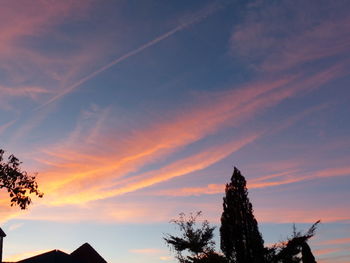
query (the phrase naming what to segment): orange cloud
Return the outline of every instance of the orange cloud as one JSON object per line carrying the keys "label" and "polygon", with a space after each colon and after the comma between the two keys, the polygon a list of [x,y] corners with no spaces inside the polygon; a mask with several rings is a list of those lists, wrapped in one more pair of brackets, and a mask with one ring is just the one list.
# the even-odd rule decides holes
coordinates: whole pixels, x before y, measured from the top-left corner
{"label": "orange cloud", "polygon": [[[303,172],[299,171],[290,171],[274,174],[272,174],[247,181],[247,186],[249,189],[253,189],[269,187],[274,187],[288,184],[295,183],[308,180],[313,180],[321,178],[329,178],[341,176],[350,176],[350,165],[349,167],[335,168],[317,171],[303,175]],[[203,187],[190,187],[177,189],[173,189],[160,191],[155,193],[157,195],[182,196],[200,195],[211,194],[223,194],[225,186],[220,184],[210,184]]]}
{"label": "orange cloud", "polygon": [[317,262],[322,263],[348,263],[348,259],[350,255],[348,254],[349,255],[333,256],[330,257],[317,259]]}
{"label": "orange cloud", "polygon": [[50,249],[40,249],[42,250],[37,250],[29,251],[21,253],[16,254],[4,255],[4,261],[7,262],[16,262],[30,257],[34,256],[50,251]]}
{"label": "orange cloud", "polygon": [[[344,65],[338,66],[327,69],[314,75],[300,78],[301,75],[289,76],[274,80],[267,80],[254,83],[226,92],[215,94],[210,94],[210,99],[204,96],[196,106],[174,115],[165,120],[125,134],[114,135],[113,128],[107,124],[108,115],[95,113],[97,126],[84,126],[80,123],[70,137],[57,146],[47,147],[43,151],[44,155],[38,156],[37,160],[48,168],[40,172],[40,180],[47,193],[46,200],[57,203],[73,203],[90,201],[114,196],[141,189],[166,180],[205,168],[232,153],[229,148],[235,149],[235,145],[229,143],[225,146],[214,147],[211,155],[208,151],[188,158],[192,163],[181,160],[152,172],[153,176],[142,173],[142,167],[167,158],[172,154],[195,142],[203,139],[226,127],[239,125],[252,118],[259,112],[301,92],[305,92],[319,87],[336,77],[345,73]],[[291,183],[306,178],[284,177],[282,181],[257,181],[253,187],[263,187]],[[133,172],[140,175],[124,179]],[[105,125],[106,129],[102,131],[98,128]],[[183,165],[183,169],[174,168]]]}
{"label": "orange cloud", "polygon": [[[155,184],[169,180],[176,177],[185,175],[205,168],[209,166],[241,148],[247,144],[255,140],[259,135],[253,135],[238,140],[234,140],[226,144],[209,148],[202,153],[196,154],[187,158],[176,161],[171,164],[157,170],[146,173],[141,173],[141,174],[130,178],[120,179],[113,185],[113,183],[105,184],[96,184],[97,186],[93,187],[89,187],[80,192],[68,192],[64,187],[60,189],[59,194],[61,197],[52,202],[57,204],[64,203],[79,203],[111,197],[135,191],[151,186]],[[127,169],[131,169],[128,166]]]}
{"label": "orange cloud", "polygon": [[[257,218],[259,222],[284,223],[296,222],[301,223],[313,223],[317,220],[321,218],[323,223],[332,222],[349,221],[350,217],[349,213],[342,208],[336,209],[338,208],[327,208],[328,213],[324,214],[324,209],[313,209],[309,208],[305,210],[306,209],[293,209],[289,207],[287,208],[274,208],[270,209],[265,207],[263,210],[256,210],[255,213]],[[276,209],[278,209],[278,214],[276,214]]]}
{"label": "orange cloud", "polygon": [[[181,211],[193,211],[193,206],[203,211],[210,211],[212,205],[206,204],[207,203],[200,204],[193,202],[187,202],[184,204],[180,204],[175,200],[157,200],[157,205],[155,205],[155,201],[148,199],[134,201],[131,197],[127,201],[125,201],[118,199],[97,201],[86,204],[83,203],[71,205],[67,204],[59,206],[46,205],[38,201],[34,203],[26,213],[19,213],[16,215],[16,219],[27,220],[41,220],[45,221],[70,223],[75,222],[87,222],[116,223],[140,224],[157,223],[162,223],[167,222]],[[214,214],[219,215],[216,210]],[[158,209],[161,205],[162,209]]]}
{"label": "orange cloud", "polygon": [[152,248],[145,248],[141,249],[130,249],[129,252],[137,254],[148,255],[164,253],[164,250]]}
{"label": "orange cloud", "polygon": [[173,259],[172,257],[168,256],[161,256],[159,259],[163,261],[169,261]]}
{"label": "orange cloud", "polygon": [[325,248],[323,249],[319,249],[315,250],[314,254],[318,256],[319,256],[327,254],[335,253],[344,250],[340,248]]}
{"label": "orange cloud", "polygon": [[317,245],[337,245],[346,244],[350,244],[350,238],[338,238],[340,239],[335,239],[319,242],[318,241]]}
{"label": "orange cloud", "polygon": [[0,223],[2,223],[6,222],[11,219],[15,218],[21,215],[27,214],[27,211],[23,211],[21,210],[17,207],[11,207],[10,204],[10,199],[5,190],[2,190],[0,194]]}

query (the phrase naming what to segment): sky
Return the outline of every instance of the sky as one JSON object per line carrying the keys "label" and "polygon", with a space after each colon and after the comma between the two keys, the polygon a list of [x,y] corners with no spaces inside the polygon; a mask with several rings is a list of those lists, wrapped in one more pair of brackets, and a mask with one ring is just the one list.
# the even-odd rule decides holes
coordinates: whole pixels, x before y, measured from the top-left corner
{"label": "sky", "polygon": [[[293,222],[302,231],[318,220],[322,222],[310,244],[319,263],[346,263],[350,257],[350,121],[350,73],[350,1],[298,0],[293,1],[165,0],[107,0],[103,1],[3,0],[0,10],[0,148],[22,160],[22,169],[37,175],[38,186],[45,194],[43,199],[33,198],[33,204],[25,211],[11,206],[6,191],[1,190],[0,223],[7,236],[4,240],[4,260],[13,261],[54,249],[70,253],[85,242],[89,243],[110,263],[176,263],[174,256],[163,240],[164,233],[179,233],[169,221],[182,213],[202,211],[202,217],[219,228],[225,184],[230,180],[234,166],[238,167],[246,178],[250,197],[266,246],[283,240],[291,235]],[[217,229],[215,238],[219,250],[219,235]]]}

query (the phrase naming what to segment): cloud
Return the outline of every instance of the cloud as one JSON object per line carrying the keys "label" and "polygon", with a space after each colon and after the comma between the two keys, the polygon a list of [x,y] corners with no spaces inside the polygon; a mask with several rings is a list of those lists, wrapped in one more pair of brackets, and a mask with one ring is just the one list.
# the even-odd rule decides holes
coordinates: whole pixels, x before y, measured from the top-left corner
{"label": "cloud", "polygon": [[319,260],[317,261],[320,263],[347,263],[348,261],[348,257],[349,259],[350,254],[344,254],[346,255],[333,256],[322,258]]}
{"label": "cloud", "polygon": [[163,261],[168,261],[172,260],[172,257],[168,256],[161,256],[159,259]]}
{"label": "cloud", "polygon": [[318,256],[321,256],[322,255],[335,253],[344,250],[340,248],[324,248],[322,249],[318,249],[314,251],[314,254]]}
{"label": "cloud", "polygon": [[257,8],[254,7],[248,10],[245,16],[245,21],[234,28],[231,39],[231,53],[235,56],[239,56],[258,69],[266,72],[275,73],[280,71],[296,69],[297,66],[311,67],[315,68],[316,64],[307,65],[308,62],[314,62],[322,59],[342,56],[346,57],[349,54],[350,30],[346,25],[350,22],[346,11],[348,3],[333,2],[327,1],[293,1],[293,3],[286,1],[280,1],[273,3],[263,3]]}
{"label": "cloud", "polygon": [[[39,184],[46,195],[44,200],[38,200],[38,204],[59,205],[77,204],[82,206],[86,203],[131,193],[171,179],[201,170],[219,161],[248,144],[259,138],[269,130],[262,130],[256,133],[247,130],[241,131],[247,135],[234,134],[229,142],[218,144],[214,147],[206,147],[183,158],[172,159],[174,153],[180,152],[194,143],[202,140],[228,127],[241,126],[265,110],[276,105],[287,98],[316,89],[344,73],[344,64],[307,77],[299,74],[275,79],[266,79],[234,88],[230,91],[209,94],[210,99],[203,95],[189,107],[174,113],[163,120],[136,128],[126,134],[121,134],[110,121],[111,112],[108,107],[103,109],[93,106],[87,111],[83,111],[76,127],[69,136],[57,144],[46,146],[35,157],[39,165]],[[77,220],[78,216],[102,221],[106,214],[110,221],[127,222],[132,218],[143,218],[152,213],[152,209],[141,204],[130,209],[129,204],[124,206],[117,212],[110,213],[107,208],[101,212],[103,218],[83,210],[74,217],[67,213],[65,220]],[[312,174],[308,173],[298,177],[285,174],[256,181],[250,187],[258,188],[288,184],[302,180],[310,180],[330,176],[348,176],[349,166]],[[175,189],[180,194],[211,194],[217,191],[222,191],[222,185],[213,184],[208,187],[181,190]],[[50,220],[62,220],[60,215],[50,215],[46,212],[38,213],[35,217],[33,212],[26,214],[26,218]],[[154,221],[165,221],[175,213],[170,207],[170,211],[149,220]],[[327,218],[329,221],[348,220],[346,214]],[[300,216],[293,221],[313,221],[314,217]],[[9,212],[9,217],[4,217],[4,220],[18,216]],[[262,215],[263,220],[274,220],[266,215]],[[151,172],[144,169],[149,165],[153,165]],[[289,222],[289,216],[278,220]],[[168,190],[168,195],[172,195],[172,190]]]}
{"label": "cloud", "polygon": [[164,250],[159,249],[155,248],[144,248],[142,249],[130,249],[129,252],[137,254],[145,255],[149,255],[160,254],[164,253]]}
{"label": "cloud", "polygon": [[22,215],[27,213],[27,211],[19,211],[18,207],[11,207],[10,204],[10,199],[7,194],[3,189],[0,194],[0,223],[4,223],[11,219],[16,218],[22,214]]}
{"label": "cloud", "polygon": [[[16,135],[9,139],[14,149],[18,139],[22,139],[46,118],[37,116],[47,116],[50,112],[30,114],[33,106],[50,97],[60,90],[60,84],[80,76],[79,71],[86,69],[87,61],[94,60],[97,52],[92,52],[93,41],[85,43],[76,35],[73,40],[78,43],[72,43],[72,39],[61,33],[59,27],[62,23],[80,21],[86,18],[91,6],[91,1],[71,1],[65,0],[56,2],[27,0],[18,2],[10,1],[3,1],[0,13],[0,29],[2,33],[0,37],[0,69],[2,73],[0,84],[0,110],[5,112],[4,116],[16,114],[16,125],[12,125],[11,133]],[[63,49],[51,50],[56,44],[66,47]],[[85,44],[67,56],[74,47]],[[1,124],[0,133],[8,128]]]}
{"label": "cloud", "polygon": [[152,194],[158,195],[169,196],[195,196],[206,195],[217,194],[221,194],[224,192],[225,186],[224,184],[209,184],[209,185],[202,187],[189,187],[173,189],[170,189],[158,191]]}
{"label": "cloud", "polygon": [[16,119],[12,120],[2,125],[0,125],[0,135],[4,132],[16,122]]}
{"label": "cloud", "polygon": [[318,242],[317,245],[335,245],[350,244],[350,238],[337,238],[339,239],[334,239]]}
{"label": "cloud", "polygon": [[3,256],[5,257],[4,261],[9,262],[15,262],[31,257],[44,253],[49,251],[51,250],[40,249],[42,250],[25,251],[27,252],[12,254]]}
{"label": "cloud", "polygon": [[[52,32],[53,28],[68,18],[73,18],[77,19],[81,18],[81,14],[85,13],[90,5],[89,1],[66,1],[62,1],[51,3],[44,1],[39,2],[35,1],[27,1],[21,2],[5,1],[0,12],[0,28],[2,33],[0,37],[0,54],[1,60],[0,67],[7,73],[4,82],[9,82],[18,85],[32,80],[33,76],[37,76],[38,80],[43,80],[45,75],[54,67],[57,69],[58,64],[62,62],[62,57],[47,56],[43,55],[44,50],[40,48],[40,52],[29,45],[30,40],[35,40]],[[29,94],[37,90],[27,90],[26,93]],[[37,87],[42,90],[45,87]],[[54,38],[54,33],[50,38]]]}
{"label": "cloud", "polygon": [[[248,180],[247,185],[248,189],[256,189],[270,187],[276,187],[289,184],[296,183],[304,181],[313,180],[324,178],[330,178],[344,176],[350,176],[350,166],[347,166],[339,168],[331,168],[317,171],[309,172],[305,173],[299,169],[300,170],[291,170],[275,174],[271,174],[250,180]],[[201,187],[188,187],[175,189],[171,189],[155,192],[156,195],[173,196],[197,196],[201,195],[222,194],[224,191],[225,186],[222,184],[211,184]]]}
{"label": "cloud", "polygon": [[129,251],[130,253],[142,255],[144,257],[153,257],[155,256],[162,261],[169,261],[173,259],[172,257],[163,255],[167,253],[167,251],[161,249],[153,248],[144,248],[142,249],[130,249]]}
{"label": "cloud", "polygon": [[[339,63],[330,63],[319,68],[267,74],[256,78],[251,82],[238,86],[233,85],[231,89],[221,92],[211,92],[199,94],[189,105],[183,105],[160,120],[150,121],[142,127],[136,125],[125,133],[113,125],[113,109],[109,107],[103,109],[96,106],[82,112],[74,130],[69,135],[53,145],[42,146],[40,152],[35,157],[40,167],[39,174],[40,184],[47,195],[41,204],[81,204],[132,193],[157,184],[204,169],[227,157],[236,151],[267,134],[266,130],[256,132],[245,128],[245,124],[286,100],[312,92],[332,81],[347,74],[350,62],[343,57]],[[197,23],[216,11],[218,7],[214,5],[206,10],[192,16],[182,24],[136,49],[129,52],[82,78],[75,78],[82,75],[72,69],[70,77],[63,80],[57,77],[63,85],[58,85],[54,90],[36,86],[22,86],[17,90],[4,88],[8,96],[18,97],[25,96],[35,99],[55,94],[41,106],[47,105],[76,89],[80,85],[111,67],[162,41],[192,24]],[[288,46],[288,41],[302,44],[304,40],[316,39],[327,26],[326,22],[316,27],[310,25],[311,39],[302,34],[299,36],[289,35],[285,43],[286,50],[278,49],[258,64],[267,72],[273,73],[273,63],[282,61],[281,70],[293,68],[295,65],[345,52],[341,44],[334,54],[327,50],[323,53],[313,53],[305,60],[302,51],[295,51],[296,57],[287,59],[285,53],[293,48]],[[300,170],[294,170],[287,173],[274,173],[253,181],[249,181],[249,188],[276,187],[301,181],[332,176],[347,176],[349,167],[344,166],[337,169],[330,169],[324,173],[318,171],[314,174],[299,174]],[[237,27],[232,37],[232,44],[236,51],[242,55],[246,52],[256,55],[255,34],[265,36],[267,28],[274,24],[264,20],[261,27],[251,31],[245,30],[260,23],[248,17],[246,23]],[[211,184],[201,187],[190,187],[161,191],[165,196],[213,194],[222,190],[222,185]],[[220,140],[214,148],[206,146],[195,150],[182,157],[177,154],[185,152],[195,144],[217,135],[228,128],[239,127],[243,132],[234,134],[230,137]],[[38,115],[24,124],[16,133],[18,138],[27,133],[47,116],[47,113]],[[275,45],[276,38],[269,40],[263,39],[262,46],[264,52]],[[135,211],[129,211],[115,215],[116,220],[124,220]],[[90,61],[91,56],[80,53],[81,61]],[[38,22],[44,31],[49,29],[42,22]],[[333,34],[334,27],[329,25],[329,34]],[[275,132],[286,127],[276,125]],[[46,58],[33,56],[41,62]],[[334,20],[334,26],[341,22]],[[23,33],[16,33],[15,39]],[[38,34],[33,28],[33,35]]]}
{"label": "cloud", "polygon": [[[235,149],[234,145],[214,147],[211,154],[209,149],[188,159],[194,161],[192,167],[186,163],[186,169],[180,170],[173,169],[169,172],[160,167],[152,172],[153,176],[142,172],[142,168],[146,166],[168,158],[174,153],[227,127],[234,127],[246,122],[251,119],[257,114],[276,105],[286,99],[302,93],[314,90],[337,77],[345,74],[346,65],[341,64],[328,68],[313,75],[305,76],[299,74],[258,81],[228,91],[201,97],[199,102],[170,116],[166,119],[124,134],[119,134],[117,138],[113,133],[118,133],[108,122],[108,112],[99,115],[96,119],[98,125],[82,128],[80,123],[70,137],[57,145],[45,147],[42,155],[36,159],[48,168],[40,171],[40,180],[47,193],[46,200],[52,194],[58,202],[85,202],[91,200],[111,197],[140,189],[188,173],[202,169],[220,160],[231,153],[229,147]],[[283,182],[256,182],[262,185],[280,184]],[[284,178],[284,183],[290,183],[295,178]],[[181,161],[173,161],[174,167],[178,163],[182,165]],[[97,128],[105,125],[105,129],[101,131]],[[198,161],[201,157],[204,160],[201,165]],[[139,175],[130,177],[133,172]],[[124,180],[128,176],[132,179]],[[63,194],[64,198],[57,198]],[[124,187],[119,186],[124,183]]]}
{"label": "cloud", "polygon": [[[87,203],[89,204],[66,204],[58,206],[46,205],[41,202],[37,201],[30,207],[30,210],[23,213],[22,211],[14,216],[16,219],[25,220],[35,220],[65,223],[90,222],[109,223],[138,224],[161,223],[168,222],[170,218],[172,218],[180,211],[192,211],[194,206],[195,207],[204,211],[210,211],[210,204],[200,204],[193,202],[186,202],[186,204],[180,204],[175,200],[153,200],[145,198],[137,199],[127,198],[127,201],[117,198],[110,200],[103,200]],[[158,209],[161,205],[162,209]],[[7,217],[4,222],[8,219]]]}
{"label": "cloud", "polygon": [[52,92],[41,87],[22,86],[18,87],[8,87],[0,86],[0,91],[2,96],[6,96],[6,95],[10,96],[19,97],[19,96],[28,97],[34,99],[35,99],[39,96],[38,95],[45,93],[50,93]]}
{"label": "cloud", "polygon": [[99,68],[81,79],[73,84],[65,88],[59,93],[38,107],[36,110],[38,110],[60,99],[74,90],[86,82],[100,74],[110,68],[118,64],[131,57],[136,55],[144,50],[153,46],[162,41],[183,30],[193,24],[198,23],[212,14],[224,6],[215,3],[207,6],[198,11],[191,15],[192,16],[177,26],[163,34],[132,50],[124,54],[105,65]]}
{"label": "cloud", "polygon": [[[292,222],[301,223],[313,223],[320,219],[321,219],[323,223],[340,222],[349,222],[350,218],[349,214],[345,211],[343,207],[339,208],[327,208],[328,213],[324,214],[324,208],[320,209],[312,208],[308,207],[308,209],[298,208],[296,209],[290,206],[291,207],[275,207],[271,208],[265,207],[259,210],[257,208],[255,211],[255,216],[259,222],[272,223],[288,223]],[[278,214],[275,212],[278,211]]]}
{"label": "cloud", "polygon": [[8,227],[8,231],[13,231],[17,229],[22,227],[24,224],[25,223],[15,223],[17,224],[12,224]]}
{"label": "cloud", "polygon": [[[58,191],[58,195],[53,202],[54,204],[71,203],[78,203],[108,198],[136,191],[159,183],[203,169],[224,158],[230,154],[238,150],[242,147],[256,139],[259,135],[252,135],[245,138],[240,138],[215,147],[211,147],[202,152],[180,160],[175,161],[168,165],[151,172],[142,173],[132,177],[124,179],[120,178],[114,184],[110,181],[116,179],[116,176],[111,174],[109,178],[105,176],[103,184],[94,183],[96,184],[89,187],[86,183],[84,191],[75,191],[78,189],[73,180],[72,184],[76,186],[68,189],[66,183],[59,187]],[[130,167],[126,166],[125,170],[130,170]],[[85,180],[84,176],[81,180]]]}

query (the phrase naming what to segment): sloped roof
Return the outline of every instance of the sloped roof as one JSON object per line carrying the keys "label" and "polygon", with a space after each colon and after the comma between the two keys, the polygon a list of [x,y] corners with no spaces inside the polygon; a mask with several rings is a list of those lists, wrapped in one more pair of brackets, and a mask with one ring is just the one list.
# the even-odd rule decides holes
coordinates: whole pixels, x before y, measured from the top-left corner
{"label": "sloped roof", "polygon": [[76,260],[85,263],[107,263],[90,244],[89,245],[87,242],[71,253],[71,256]]}
{"label": "sloped roof", "polygon": [[35,256],[16,262],[19,263],[80,263],[79,261],[75,259],[70,255],[59,250],[53,250],[48,252]]}
{"label": "sloped roof", "polygon": [[0,237],[6,237],[6,235],[2,229],[0,227]]}

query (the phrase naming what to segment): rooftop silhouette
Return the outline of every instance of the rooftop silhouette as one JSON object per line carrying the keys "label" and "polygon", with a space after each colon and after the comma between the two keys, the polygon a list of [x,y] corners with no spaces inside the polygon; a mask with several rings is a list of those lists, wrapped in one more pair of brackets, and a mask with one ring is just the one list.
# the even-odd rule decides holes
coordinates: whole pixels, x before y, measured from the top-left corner
{"label": "rooftop silhouette", "polygon": [[[17,263],[107,263],[107,261],[103,259],[101,255],[99,255],[97,251],[88,243],[84,243],[83,245],[78,248],[70,254],[69,254],[57,249],[40,254],[23,260],[17,261]],[[11,262],[6,262],[9,263]]]}

